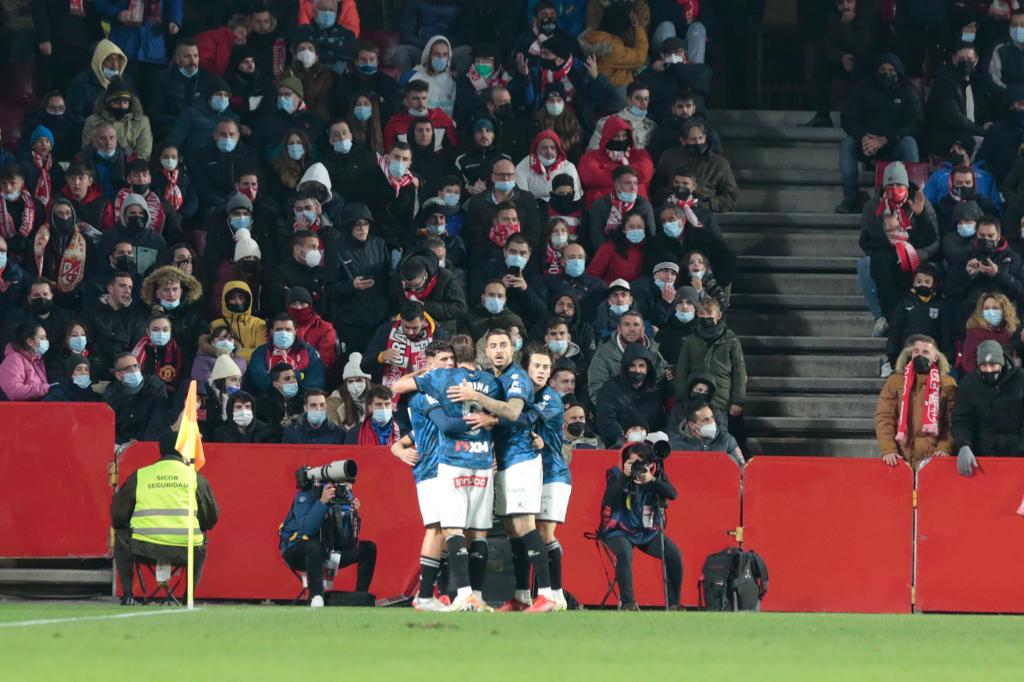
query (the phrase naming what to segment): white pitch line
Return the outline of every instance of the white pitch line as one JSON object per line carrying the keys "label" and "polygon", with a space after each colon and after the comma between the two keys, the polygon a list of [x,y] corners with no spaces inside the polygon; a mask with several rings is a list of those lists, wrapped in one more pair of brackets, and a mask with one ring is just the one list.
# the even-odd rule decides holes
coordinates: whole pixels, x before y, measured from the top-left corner
{"label": "white pitch line", "polygon": [[[179,609],[156,611],[115,614],[111,614],[100,616],[87,616],[19,621],[0,623],[0,628],[26,627],[31,626],[57,624],[87,621],[96,621],[122,619],[189,612],[190,609]],[[203,609],[191,609],[194,613]]]}

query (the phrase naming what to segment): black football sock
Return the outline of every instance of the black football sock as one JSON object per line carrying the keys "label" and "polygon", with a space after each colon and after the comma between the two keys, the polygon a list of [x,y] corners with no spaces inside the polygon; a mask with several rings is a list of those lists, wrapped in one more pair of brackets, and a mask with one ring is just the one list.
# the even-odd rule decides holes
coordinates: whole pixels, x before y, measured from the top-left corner
{"label": "black football sock", "polygon": [[515,589],[529,591],[530,589],[530,565],[525,544],[523,538],[510,538],[510,540],[515,578]]}
{"label": "black football sock", "polygon": [[448,589],[456,591],[470,585],[468,568],[469,556],[466,546],[465,537],[461,535],[453,535],[447,538],[446,543],[448,553],[449,571],[449,582]]}
{"label": "black football sock", "polygon": [[562,549],[557,538],[547,545],[547,556],[552,590],[558,590],[562,588]]}
{"label": "black football sock", "polygon": [[475,538],[470,542],[469,551],[469,575],[471,586],[474,591],[482,591],[486,577],[488,554],[488,544],[486,538]]}
{"label": "black football sock", "polygon": [[421,556],[420,561],[421,571],[420,575],[419,598],[424,599],[428,599],[432,597],[434,593],[434,587],[437,580],[440,567],[439,560],[427,557]]}
{"label": "black football sock", "polygon": [[547,553],[544,542],[539,532],[535,529],[525,535],[522,539],[525,546],[528,560],[534,571],[534,575],[538,589],[550,589],[551,585]]}

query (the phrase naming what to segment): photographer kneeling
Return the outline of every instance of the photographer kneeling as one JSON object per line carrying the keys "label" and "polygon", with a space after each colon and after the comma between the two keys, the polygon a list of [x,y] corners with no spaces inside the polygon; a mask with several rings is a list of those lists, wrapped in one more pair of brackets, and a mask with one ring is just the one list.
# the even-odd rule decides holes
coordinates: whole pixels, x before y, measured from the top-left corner
{"label": "photographer kneeling", "polygon": [[601,539],[614,555],[616,564],[616,579],[620,596],[620,610],[638,610],[633,590],[632,560],[634,547],[655,558],[662,559],[662,536],[664,536],[665,566],[667,575],[668,602],[671,609],[678,609],[683,570],[681,553],[676,544],[662,532],[658,505],[676,498],[677,491],[668,480],[663,468],[663,462],[657,459],[648,443],[633,443],[623,449],[621,468],[610,468],[607,474],[607,485],[603,498]]}
{"label": "photographer kneeling", "polygon": [[355,481],[356,465],[353,460],[340,460],[321,467],[302,467],[296,474],[299,490],[280,529],[280,551],[285,562],[295,571],[306,571],[311,598],[310,607],[323,607],[324,578],[325,566],[333,573],[354,563],[358,564],[356,586],[356,592],[368,592],[374,574],[377,550],[373,542],[359,539],[360,520],[359,515],[360,501],[352,495],[352,485]]}

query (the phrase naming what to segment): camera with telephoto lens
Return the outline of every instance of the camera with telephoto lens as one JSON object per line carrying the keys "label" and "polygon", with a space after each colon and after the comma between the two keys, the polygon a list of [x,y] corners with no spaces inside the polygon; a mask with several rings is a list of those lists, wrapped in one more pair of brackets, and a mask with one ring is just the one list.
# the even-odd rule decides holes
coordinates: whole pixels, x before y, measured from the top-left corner
{"label": "camera with telephoto lens", "polygon": [[660,477],[664,464],[664,460],[671,454],[671,447],[667,441],[658,441],[653,443],[645,442],[645,452],[635,452],[639,457],[631,466],[633,483],[640,483],[639,479],[648,471],[656,478]]}
{"label": "camera with telephoto lens", "polygon": [[353,460],[337,460],[319,467],[302,466],[296,472],[296,484],[299,489],[307,490],[312,488],[317,483],[354,484],[356,479],[358,468],[357,463]]}
{"label": "camera with telephoto lens", "polygon": [[355,460],[338,460],[319,467],[302,466],[296,472],[296,480],[298,488],[309,491],[317,484],[324,485],[335,484],[335,496],[328,504],[328,509],[324,522],[321,527],[321,543],[328,555],[357,547],[361,522],[358,512],[355,508],[352,487],[356,480],[358,468]]}

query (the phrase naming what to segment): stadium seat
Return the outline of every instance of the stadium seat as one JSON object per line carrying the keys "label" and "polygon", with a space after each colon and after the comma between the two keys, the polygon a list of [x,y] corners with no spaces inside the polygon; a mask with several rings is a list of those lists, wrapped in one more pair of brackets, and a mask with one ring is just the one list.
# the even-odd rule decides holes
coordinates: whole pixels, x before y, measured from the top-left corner
{"label": "stadium seat", "polygon": [[[143,603],[148,604],[157,602],[161,605],[170,605],[181,606],[181,603],[174,593],[181,585],[186,576],[186,565],[173,565],[142,561],[136,558],[135,562],[136,572],[143,597]],[[152,590],[147,585],[147,581],[143,574],[144,568],[150,579],[149,583],[153,585]]]}
{"label": "stadium seat", "polygon": [[620,599],[618,593],[615,577],[615,570],[616,564],[615,557],[609,548],[604,543],[599,532],[586,532],[583,534],[585,539],[594,541],[601,566],[608,584],[608,589],[600,602],[600,606],[604,607],[610,597],[614,596],[617,603]]}

